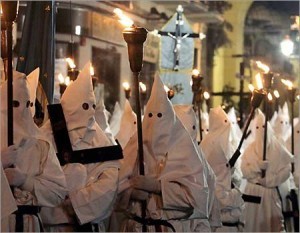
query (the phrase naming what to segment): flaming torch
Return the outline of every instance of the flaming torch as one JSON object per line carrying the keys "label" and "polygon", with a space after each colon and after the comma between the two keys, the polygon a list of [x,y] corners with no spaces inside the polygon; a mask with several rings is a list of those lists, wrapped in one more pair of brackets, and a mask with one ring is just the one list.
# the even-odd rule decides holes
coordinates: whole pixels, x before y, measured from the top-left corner
{"label": "flaming torch", "polygon": [[193,99],[194,111],[198,110],[199,125],[200,141],[201,142],[203,138],[202,129],[201,111],[202,97],[202,85],[201,83],[204,77],[200,76],[200,71],[196,69],[195,68],[192,72],[192,85]]}
{"label": "flaming torch", "polygon": [[[260,86],[261,88],[265,89],[266,93],[268,93],[265,98],[264,106],[265,112],[265,121],[264,134],[263,153],[263,160],[266,160],[267,144],[267,129],[269,117],[269,110],[268,105],[269,107],[270,103],[272,100],[271,88],[273,83],[273,73],[270,72],[270,68],[266,65],[259,61],[256,62],[257,67],[263,71],[263,82],[261,79],[260,73],[256,78],[257,82]],[[266,173],[265,169],[264,171],[263,169],[261,174],[262,178],[264,178]]]}
{"label": "flaming torch", "polygon": [[130,84],[127,82],[123,82],[123,84],[122,84],[125,94],[126,99],[127,99],[128,101],[131,96],[131,91]]}
{"label": "flaming torch", "polygon": [[74,81],[77,77],[79,73],[79,71],[80,70],[76,69],[76,66],[73,59],[71,58],[66,58],[66,60],[68,64],[69,68],[68,71],[68,75],[66,75],[70,77],[71,78],[69,79]]}
{"label": "flaming torch", "polygon": [[254,89],[252,93],[251,104],[251,109],[250,114],[247,120],[246,125],[244,129],[242,137],[240,141],[237,149],[229,161],[229,164],[231,168],[233,168],[235,164],[241,153],[240,150],[245,139],[248,131],[249,126],[253,117],[255,113],[255,111],[260,105],[263,99],[264,99],[265,93],[262,89],[258,90],[259,89]]}
{"label": "flaming torch", "polygon": [[7,107],[8,111],[7,115],[8,119],[7,125],[8,123],[8,136],[7,134],[8,140],[8,146],[12,145],[13,143],[13,75],[12,58],[13,54],[12,53],[13,39],[12,34],[13,24],[16,18],[18,11],[18,1],[1,1],[1,12],[2,10],[1,19],[2,23],[0,24],[4,24],[7,28],[2,28],[7,30],[6,41],[6,46],[4,43],[4,47],[3,49],[5,50],[5,46],[7,51],[0,51],[3,52],[7,54]]}
{"label": "flaming torch", "polygon": [[[132,20],[125,16],[120,9],[114,9],[114,13],[118,15],[122,24],[127,27],[123,30],[123,37],[127,44],[128,48],[128,52],[130,67],[134,77],[134,86],[136,94],[135,98],[136,100],[137,127],[138,143],[139,167],[139,171],[140,175],[145,175],[144,166],[143,140],[142,129],[142,125],[141,116],[142,118],[141,110],[140,99],[139,76],[142,68],[143,62],[143,45],[147,37],[147,30],[144,28],[135,26]],[[146,215],[146,204],[145,200],[142,204],[142,219],[145,219]],[[147,231],[146,224],[142,224],[142,230],[143,232]]]}

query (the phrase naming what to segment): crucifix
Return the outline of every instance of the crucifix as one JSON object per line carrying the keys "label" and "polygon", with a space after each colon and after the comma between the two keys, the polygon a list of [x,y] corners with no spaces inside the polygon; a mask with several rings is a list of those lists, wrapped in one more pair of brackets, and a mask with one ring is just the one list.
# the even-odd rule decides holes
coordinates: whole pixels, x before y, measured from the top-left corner
{"label": "crucifix", "polygon": [[201,33],[183,33],[182,31],[182,27],[184,23],[183,16],[183,9],[182,5],[178,5],[177,9],[176,10],[177,15],[176,18],[176,25],[175,32],[162,31],[158,31],[158,35],[159,34],[162,36],[167,36],[173,39],[175,42],[174,51],[173,49],[174,55],[174,65],[173,69],[174,71],[178,71],[179,69],[179,61],[181,48],[182,40],[186,39],[187,38],[198,38],[203,39],[204,37],[205,36]]}

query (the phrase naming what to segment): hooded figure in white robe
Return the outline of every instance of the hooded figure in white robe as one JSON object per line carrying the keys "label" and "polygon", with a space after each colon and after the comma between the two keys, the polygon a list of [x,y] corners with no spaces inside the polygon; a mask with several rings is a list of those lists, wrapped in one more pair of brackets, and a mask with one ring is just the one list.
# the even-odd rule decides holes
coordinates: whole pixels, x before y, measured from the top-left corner
{"label": "hooded figure in white robe", "polygon": [[[62,167],[66,177],[68,189],[68,197],[60,207],[45,209],[42,213],[43,220],[48,229],[52,231],[79,231],[78,224],[82,227],[91,227],[93,231],[105,231],[104,220],[110,216],[113,207],[117,192],[117,187],[119,163],[117,160],[111,161],[84,164],[78,163],[68,163]],[[67,87],[61,99],[61,103],[66,121],[68,131],[73,150],[79,150],[100,147],[113,146],[112,142],[108,139],[95,120],[95,99],[90,72],[90,63],[87,63],[75,81]]]}
{"label": "hooded figure in white robe", "polygon": [[120,129],[121,120],[122,114],[122,110],[119,103],[117,102],[116,101],[114,108],[114,110],[111,117],[110,122],[110,128],[112,133],[114,137],[116,136]]}
{"label": "hooded figure in white robe", "polygon": [[[282,210],[280,198],[277,187],[289,178],[291,170],[291,163],[292,159],[291,155],[275,136],[270,124],[268,122],[267,147],[266,161],[263,161],[264,128],[265,121],[263,113],[258,109],[258,114],[255,119],[255,139],[246,149],[242,157],[241,168],[244,176],[248,181],[244,191],[245,209],[245,226],[244,230],[247,232],[278,232],[284,230]],[[265,177],[262,179],[262,170],[266,171]]]}
{"label": "hooded figure in white robe", "polygon": [[197,134],[198,130],[197,126],[196,115],[191,105],[174,105],[174,109],[176,114],[185,127],[189,133],[195,145],[198,150],[198,154],[200,162],[204,169],[204,172],[208,186],[209,190],[209,200],[208,204],[209,218],[209,228],[206,228],[206,220],[198,220],[198,224],[197,231],[199,232],[210,231],[211,229],[215,229],[222,226],[221,219],[219,204],[215,194],[215,181],[216,177],[211,167],[206,160],[203,152],[198,144],[197,139]]}
{"label": "hooded figure in white robe", "polygon": [[[124,162],[120,172],[120,182],[126,181],[132,184],[131,188],[127,191],[131,193],[130,202],[126,210],[141,217],[141,209],[140,203],[136,200],[143,200],[147,202],[147,218],[151,218],[157,220],[165,220],[172,224],[176,231],[193,231],[197,229],[197,224],[192,224],[192,219],[208,219],[208,190],[203,169],[199,161],[197,150],[191,138],[186,130],[175,114],[171,103],[168,99],[162,82],[159,77],[156,77],[153,84],[151,95],[146,107],[145,116],[143,122],[143,131],[145,176],[136,176],[137,152],[137,139],[136,134],[132,137],[124,150]],[[127,218],[121,225],[123,231],[141,231],[141,224]],[[158,230],[167,231],[171,231],[171,229],[162,225],[156,227],[152,226],[148,226],[148,231],[154,231]],[[131,180],[127,179],[134,176]]]}
{"label": "hooded figure in white robe", "polygon": [[[9,167],[4,170],[7,178],[10,185],[14,187],[14,194],[15,200],[18,206],[28,205],[31,210],[34,206],[49,207],[53,207],[59,205],[64,199],[67,192],[66,185],[66,181],[62,170],[57,159],[54,149],[48,141],[40,137],[38,129],[34,122],[30,109],[30,98],[26,75],[18,72],[13,72],[13,104],[14,144],[17,145],[18,154],[13,167]],[[23,231],[41,231],[37,215],[23,215],[23,224],[19,220],[16,225],[15,215],[14,214],[9,217],[9,223],[6,228],[1,231],[17,231],[16,226],[23,227]],[[7,137],[7,104],[1,104],[1,138],[4,139]],[[7,99],[7,81],[1,87],[1,102],[6,103]],[[6,140],[2,140],[2,148],[7,147]]]}
{"label": "hooded figure in white robe", "polygon": [[[215,192],[218,200],[220,203],[222,227],[217,229],[217,231],[224,231],[233,232],[237,231],[240,226],[244,204],[241,193],[237,187],[232,188],[233,181],[232,176],[233,171],[228,164],[229,160],[234,153],[237,147],[238,141],[235,135],[235,131],[231,125],[231,123],[223,109],[219,106],[210,110],[209,119],[210,131],[203,140],[200,145],[208,162],[212,168],[216,176],[216,188]],[[235,182],[239,181],[237,177]]]}
{"label": "hooded figure in white robe", "polygon": [[115,144],[115,141],[110,128],[108,121],[108,112],[105,107],[104,103],[103,98],[100,98],[100,99],[96,105],[95,114],[95,119],[96,121],[100,127],[105,133],[107,137],[111,140],[111,142]]}
{"label": "hooded figure in white robe", "polygon": [[125,147],[130,139],[135,133],[137,129],[137,118],[135,113],[134,113],[128,100],[126,98],[123,114],[121,120],[120,129],[117,135],[116,134],[116,138],[120,144],[122,148],[126,148]]}
{"label": "hooded figure in white robe", "polygon": [[274,121],[274,132],[276,137],[283,143],[285,143],[291,133],[291,129],[288,105],[286,101],[282,108],[280,108],[277,116],[275,120]]}

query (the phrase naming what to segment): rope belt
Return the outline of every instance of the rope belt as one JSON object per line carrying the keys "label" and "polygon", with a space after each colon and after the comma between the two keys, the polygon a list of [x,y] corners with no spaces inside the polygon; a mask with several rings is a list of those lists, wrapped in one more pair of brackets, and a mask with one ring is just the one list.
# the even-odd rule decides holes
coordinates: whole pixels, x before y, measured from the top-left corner
{"label": "rope belt", "polygon": [[44,229],[40,218],[38,214],[40,213],[41,207],[39,206],[21,205],[19,207],[18,205],[18,210],[16,210],[13,214],[17,215],[16,216],[16,232],[23,232],[24,230],[24,225],[23,216],[26,215],[33,215],[37,217],[39,222],[40,230],[42,232],[44,232]]}
{"label": "rope belt", "polygon": [[175,229],[172,224],[171,224],[166,220],[154,219],[150,218],[146,218],[144,219],[134,214],[128,213],[126,214],[130,217],[129,218],[143,225],[152,226],[164,226],[169,228],[173,231],[171,232],[176,232]]}

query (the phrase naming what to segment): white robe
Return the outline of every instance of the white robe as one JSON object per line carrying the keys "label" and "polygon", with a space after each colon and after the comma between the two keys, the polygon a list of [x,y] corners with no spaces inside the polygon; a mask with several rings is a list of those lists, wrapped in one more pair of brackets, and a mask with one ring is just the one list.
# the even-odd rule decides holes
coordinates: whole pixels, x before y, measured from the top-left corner
{"label": "white robe", "polygon": [[[119,161],[107,161],[103,162],[86,164],[72,163],[66,164],[63,168],[66,177],[69,194],[68,195],[75,213],[75,217],[63,204],[55,208],[44,208],[41,214],[44,223],[48,231],[77,231],[77,221],[80,225],[88,223],[92,223],[98,226],[99,231],[105,231],[104,220],[110,216],[117,193],[117,189]],[[92,106],[95,104],[95,98],[92,87],[92,81],[90,77],[89,63],[83,69],[76,80],[67,88],[62,97],[62,105],[73,151],[99,147],[111,146],[112,142],[109,140],[94,119],[95,111]],[[89,108],[83,109],[82,104],[88,104]],[[79,96],[74,99],[74,93]]]}
{"label": "white robe", "polygon": [[[34,124],[31,112],[27,105],[30,100],[28,86],[25,74],[14,72],[13,79],[14,83],[13,94],[14,100],[19,102],[19,106],[13,108],[14,114],[14,141],[15,145],[19,145],[18,150],[19,150],[16,161],[15,166],[19,168],[26,176],[25,183],[18,188],[14,188],[14,195],[17,205],[24,205],[53,207],[59,205],[63,200],[67,194],[65,177],[56,157],[55,151],[50,143],[42,138],[36,125]],[[23,227],[24,231],[40,231],[40,227],[36,215],[23,215],[24,222]],[[6,105],[1,105],[1,116],[2,120],[1,133],[2,138],[6,138],[7,132],[7,127],[6,122],[7,112]],[[15,215],[10,215],[6,231],[15,231]],[[4,103],[7,98],[6,91],[6,82],[1,87],[1,99]],[[26,139],[24,144],[20,146],[21,139]],[[3,140],[2,146],[5,146],[6,141]]]}
{"label": "white robe", "polygon": [[[241,197],[241,193],[237,187],[231,189],[232,177],[232,170],[228,164],[228,162],[235,150],[237,141],[234,136],[233,129],[225,112],[220,107],[210,110],[210,130],[203,140],[200,145],[203,151],[207,161],[213,170],[216,176],[216,185],[215,194],[220,204],[221,214],[221,219],[223,223],[238,223],[242,221],[242,215],[244,207],[244,203]],[[238,231],[237,227],[231,227],[223,226],[216,231]]]}
{"label": "white robe", "polygon": [[[143,128],[145,175],[155,178],[161,182],[161,195],[153,194],[152,192],[147,204],[147,218],[166,220],[174,226],[175,230],[179,232],[186,231],[190,232],[197,230],[197,219],[208,219],[208,189],[202,165],[200,167],[197,150],[192,140],[182,124],[176,116],[169,100],[168,100],[161,81],[159,77],[156,77],[153,86],[150,99],[148,101],[143,122]],[[136,135],[132,137],[124,150],[124,160],[120,172],[120,179],[121,187],[125,188],[129,181],[130,177],[136,175],[137,151]],[[142,231],[141,224],[129,219],[120,224],[121,231]],[[125,206],[130,213],[141,216],[141,211],[140,204],[134,201],[130,201],[128,206]],[[154,226],[148,226],[147,231],[155,231]],[[172,229],[162,226],[162,231],[170,231]]]}
{"label": "white robe", "polygon": [[[266,171],[266,185],[256,185],[261,182],[261,171],[258,165],[258,163],[262,161],[262,153],[263,149],[262,146],[257,146],[257,139],[247,147],[242,157],[241,168],[244,176],[248,181],[245,189],[244,194],[262,197],[260,204],[248,202],[245,202],[245,226],[244,231],[255,232],[283,231],[283,220],[281,202],[276,188],[289,178],[291,169],[290,164],[292,160],[291,156],[285,148],[280,144],[276,138],[269,134],[267,135],[272,138],[268,144],[267,153],[267,160],[269,161],[269,165]],[[259,138],[258,140],[263,140],[263,138]]]}

